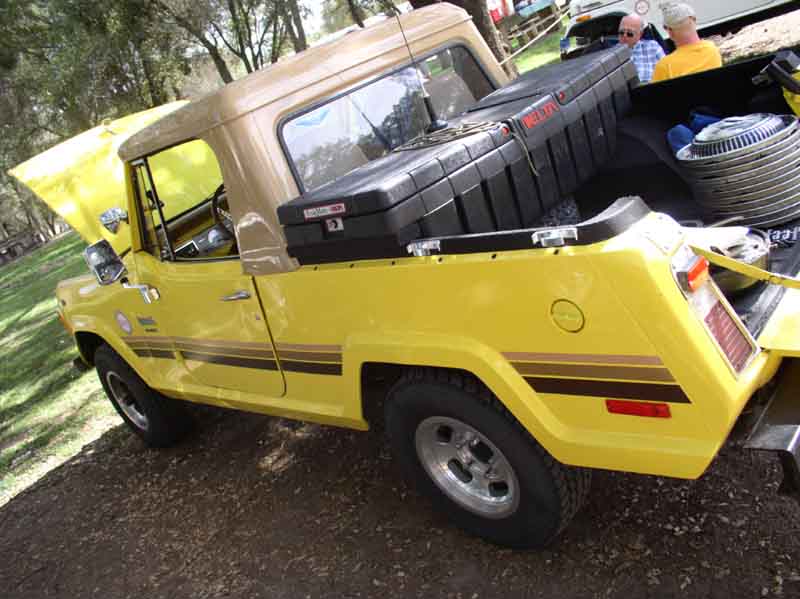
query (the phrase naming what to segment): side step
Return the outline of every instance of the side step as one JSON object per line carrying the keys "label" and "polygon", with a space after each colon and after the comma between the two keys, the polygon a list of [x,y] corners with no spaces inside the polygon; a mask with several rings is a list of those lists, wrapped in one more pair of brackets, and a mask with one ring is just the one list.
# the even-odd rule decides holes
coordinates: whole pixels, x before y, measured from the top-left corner
{"label": "side step", "polygon": [[785,358],[778,376],[778,381],[773,394],[744,444],[745,449],[772,451],[779,455],[783,469],[784,478],[778,492],[792,497],[800,503],[800,359]]}

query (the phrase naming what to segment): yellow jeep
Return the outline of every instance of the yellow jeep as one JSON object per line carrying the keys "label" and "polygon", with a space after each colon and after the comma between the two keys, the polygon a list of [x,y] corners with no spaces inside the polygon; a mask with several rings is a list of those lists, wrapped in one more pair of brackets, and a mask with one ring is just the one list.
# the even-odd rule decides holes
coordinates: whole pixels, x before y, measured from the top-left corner
{"label": "yellow jeep", "polygon": [[[721,248],[747,236],[747,227],[691,228],[685,221],[712,222],[693,199],[686,177],[664,147],[664,131],[698,102],[720,106],[723,115],[787,111],[778,86],[754,87],[750,82],[767,58],[680,81],[638,88],[626,50],[614,49],[538,70],[510,83],[463,10],[444,4],[403,15],[291,57],[190,103],[176,103],[104,124],[19,165],[12,173],[42,197],[91,243],[84,255],[93,274],[61,282],[57,290],[59,317],[74,336],[82,364],[95,366],[107,395],[125,422],[150,446],[172,445],[190,428],[184,400],[364,430],[380,422],[386,428],[395,457],[410,477],[456,524],[493,542],[516,547],[545,545],[563,530],[588,495],[592,468],[696,479],[703,473],[755,396],[792,410],[774,427],[774,409],[766,410],[749,446],[781,452],[787,467],[787,485],[798,490],[797,408],[786,400],[800,353],[800,300],[793,277],[800,268],[800,252],[790,247],[773,254],[772,272],[720,254]],[[708,261],[738,276],[727,296]],[[785,116],[781,135],[794,141],[800,134]],[[374,399],[364,389],[383,383],[387,390]]]}

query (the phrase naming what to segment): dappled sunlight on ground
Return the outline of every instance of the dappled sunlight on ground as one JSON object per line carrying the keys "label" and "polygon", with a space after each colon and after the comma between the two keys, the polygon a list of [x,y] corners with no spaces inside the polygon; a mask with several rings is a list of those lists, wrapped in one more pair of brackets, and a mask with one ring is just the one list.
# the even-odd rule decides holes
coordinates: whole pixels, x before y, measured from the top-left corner
{"label": "dappled sunlight on ground", "polygon": [[540,552],[503,550],[458,531],[423,498],[404,484],[382,433],[356,432],[194,405],[195,432],[174,449],[151,450],[122,425],[113,429],[0,509],[0,553],[12,558],[0,561],[0,587],[13,597],[190,597],[225,598],[432,597],[644,598],[800,596],[800,575],[795,559],[800,547],[791,526],[800,513],[795,503],[775,496],[781,469],[771,458],[728,447],[698,482],[596,471],[590,500],[556,544]]}
{"label": "dappled sunlight on ground", "polygon": [[86,444],[96,439],[111,427],[121,422],[104,395],[94,372],[79,375],[70,364],[77,354],[73,341],[57,320],[54,290],[59,280],[85,273],[86,269],[80,253],[85,245],[74,233],[56,241],[0,269],[0,303],[3,307],[0,317],[0,505],[78,452]]}

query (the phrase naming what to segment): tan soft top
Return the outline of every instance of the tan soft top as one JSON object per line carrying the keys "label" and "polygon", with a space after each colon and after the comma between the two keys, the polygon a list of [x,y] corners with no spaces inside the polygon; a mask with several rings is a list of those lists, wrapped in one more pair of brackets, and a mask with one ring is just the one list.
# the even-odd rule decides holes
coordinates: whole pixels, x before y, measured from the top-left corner
{"label": "tan soft top", "polygon": [[[144,156],[189,139],[201,137],[207,131],[287,96],[300,93],[308,86],[335,77],[343,71],[357,67],[405,45],[402,33],[394,17],[375,25],[347,34],[338,39],[294,55],[268,67],[229,84],[192,102],[183,108],[166,116],[133,136],[119,148],[119,157],[126,162]],[[450,4],[442,3],[407,13],[400,17],[405,34],[410,44],[470,19],[465,11]]]}

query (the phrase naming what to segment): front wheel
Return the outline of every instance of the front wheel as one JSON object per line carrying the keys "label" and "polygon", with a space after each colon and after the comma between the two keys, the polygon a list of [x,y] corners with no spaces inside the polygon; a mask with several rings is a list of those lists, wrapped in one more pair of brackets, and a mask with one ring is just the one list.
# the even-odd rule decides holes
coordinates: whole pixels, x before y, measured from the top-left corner
{"label": "front wheel", "polygon": [[401,378],[390,392],[385,405],[386,426],[394,456],[414,484],[460,527],[493,543],[516,548],[543,547],[553,540],[567,525],[583,503],[588,493],[591,475],[589,470],[564,466],[548,454],[481,383],[469,375],[437,370],[413,369]]}
{"label": "front wheel", "polygon": [[101,384],[113,406],[132,431],[142,438],[147,445],[153,447],[165,447],[173,445],[181,439],[191,427],[191,418],[179,401],[164,396],[149,387],[127,363],[109,345],[105,344],[97,349],[95,356],[95,364]]}

